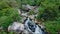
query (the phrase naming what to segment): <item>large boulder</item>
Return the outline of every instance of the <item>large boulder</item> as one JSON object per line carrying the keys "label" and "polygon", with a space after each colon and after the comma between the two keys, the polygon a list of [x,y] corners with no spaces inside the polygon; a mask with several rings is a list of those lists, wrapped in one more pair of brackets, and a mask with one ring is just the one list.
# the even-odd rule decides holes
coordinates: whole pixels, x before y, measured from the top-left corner
{"label": "large boulder", "polygon": [[8,27],[8,31],[14,31],[12,32],[22,33],[20,32],[24,31],[24,24],[17,22],[13,22],[13,24]]}

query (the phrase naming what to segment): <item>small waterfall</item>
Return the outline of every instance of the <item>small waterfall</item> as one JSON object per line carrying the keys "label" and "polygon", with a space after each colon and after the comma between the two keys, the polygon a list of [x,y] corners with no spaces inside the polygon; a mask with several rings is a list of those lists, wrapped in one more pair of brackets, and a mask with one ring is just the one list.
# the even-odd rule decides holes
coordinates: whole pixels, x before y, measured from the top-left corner
{"label": "small waterfall", "polygon": [[30,23],[30,19],[28,18],[24,21],[26,21],[25,24],[26,31],[27,30],[29,31],[32,32],[29,28],[28,23]]}
{"label": "small waterfall", "polygon": [[44,32],[40,29],[42,28],[38,28],[40,27],[34,23],[30,18],[28,18],[25,20],[25,24],[26,30],[33,34],[43,34]]}
{"label": "small waterfall", "polygon": [[38,25],[35,26],[37,26],[35,30],[35,34],[42,34],[42,30],[40,29]]}

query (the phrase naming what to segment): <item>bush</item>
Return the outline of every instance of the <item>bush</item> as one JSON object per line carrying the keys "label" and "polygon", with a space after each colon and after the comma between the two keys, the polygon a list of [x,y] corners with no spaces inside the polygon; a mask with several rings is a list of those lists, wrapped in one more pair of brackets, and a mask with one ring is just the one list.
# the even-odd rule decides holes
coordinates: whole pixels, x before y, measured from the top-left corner
{"label": "bush", "polygon": [[[51,0],[43,0],[45,1],[41,1],[41,2],[38,12],[39,10],[37,18],[38,19],[44,18],[42,19],[47,20],[54,20],[55,18],[56,17],[57,17],[59,12],[58,7],[58,5],[59,5],[60,5],[60,4],[59,4],[57,5],[58,1],[54,0],[55,1]],[[56,3],[56,2],[57,2],[57,3]]]}
{"label": "bush", "polygon": [[58,33],[60,30],[60,24],[59,26],[60,22],[60,21],[46,21],[45,24],[47,32],[53,34],[58,34]]}
{"label": "bush", "polygon": [[0,0],[0,10],[7,8],[12,7],[16,8],[18,5],[18,4],[15,0],[11,1],[13,0]]}
{"label": "bush", "polygon": [[27,4],[32,5],[34,5],[35,4],[34,0],[27,0]]}
{"label": "bush", "polygon": [[6,2],[2,0],[0,3],[0,10],[2,10],[2,9],[10,7]]}
{"label": "bush", "polygon": [[3,16],[1,17],[0,18],[0,27],[1,25],[4,29],[8,27],[13,21],[13,19],[7,16]]}
{"label": "bush", "polygon": [[18,13],[17,9],[11,8],[5,8],[7,9],[2,9],[0,12],[0,16],[1,14],[0,19],[0,25],[3,26],[4,29],[8,27],[9,25],[13,23],[13,21],[20,21],[21,18],[20,17]]}
{"label": "bush", "polygon": [[[14,0],[13,1],[11,0],[0,0],[0,26],[4,26],[3,27],[5,30],[9,25],[13,23],[13,21],[20,21],[21,18],[20,17],[18,13],[18,11],[16,7],[17,6],[16,3],[18,3]],[[12,7],[12,5],[13,5],[13,6]],[[13,9],[13,7],[14,7],[14,8]]]}
{"label": "bush", "polygon": [[40,6],[42,0],[36,0],[35,3],[37,6]]}
{"label": "bush", "polygon": [[1,32],[0,30],[0,34],[14,34],[12,33],[16,34],[16,33],[11,31],[11,32],[8,33],[3,30]]}

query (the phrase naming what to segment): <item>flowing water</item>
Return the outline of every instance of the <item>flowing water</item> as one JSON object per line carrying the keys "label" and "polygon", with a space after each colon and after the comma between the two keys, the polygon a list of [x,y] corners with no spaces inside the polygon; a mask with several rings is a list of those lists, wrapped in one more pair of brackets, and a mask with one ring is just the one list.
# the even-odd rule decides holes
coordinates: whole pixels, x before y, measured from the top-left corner
{"label": "flowing water", "polygon": [[29,18],[27,18],[24,23],[25,23],[26,30],[33,34],[45,34],[38,25],[37,25]]}
{"label": "flowing water", "polygon": [[[45,34],[44,31],[42,30],[42,27],[40,28],[37,24],[35,24],[35,22],[27,16],[27,18],[25,20],[23,20],[24,21],[24,24],[22,25],[22,23],[18,23],[18,22],[15,23],[15,22],[12,25],[11,27],[8,27],[8,30],[13,30],[17,32],[20,33],[20,31],[22,31],[22,28],[24,32],[23,32],[23,34]],[[19,15],[21,13],[18,9]],[[24,16],[25,16],[25,13]],[[23,27],[22,27],[23,26]]]}

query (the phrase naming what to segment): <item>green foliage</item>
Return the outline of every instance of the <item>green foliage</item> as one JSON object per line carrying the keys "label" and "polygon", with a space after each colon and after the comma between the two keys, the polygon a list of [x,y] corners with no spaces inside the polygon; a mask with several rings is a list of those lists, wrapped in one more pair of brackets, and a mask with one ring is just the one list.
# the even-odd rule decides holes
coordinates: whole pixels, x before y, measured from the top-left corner
{"label": "green foliage", "polygon": [[1,14],[0,19],[0,25],[4,27],[5,28],[7,28],[12,22],[16,20],[17,21],[19,17],[17,9],[12,8],[8,8],[6,9],[2,9],[0,12],[0,16]]}
{"label": "green foliage", "polygon": [[14,34],[12,33],[17,34],[13,32],[12,31],[8,33],[3,30],[2,31],[1,29],[0,34]]}
{"label": "green foliage", "polygon": [[11,18],[7,16],[4,16],[0,17],[0,26],[3,26],[4,29],[8,27],[13,21],[12,18]]}
{"label": "green foliage", "polygon": [[9,32],[9,34],[13,34],[15,32],[10,31],[12,32]]}
{"label": "green foliage", "polygon": [[34,0],[27,0],[28,4],[33,5],[34,5]]}
{"label": "green foliage", "polygon": [[41,4],[38,11],[39,11],[38,14],[37,19],[39,19],[43,18],[45,20],[54,20],[56,16],[57,18],[59,11],[58,10],[58,5],[59,5],[60,5],[59,3],[57,6],[57,3],[56,2],[60,3],[58,1],[54,0],[55,1],[51,0],[44,0],[46,1],[41,1]]}
{"label": "green foliage", "polygon": [[[18,14],[18,12],[16,8],[22,8],[22,4],[37,5],[40,8],[38,9],[38,16],[36,17],[39,20],[42,18],[46,21],[45,23],[46,29],[47,31],[50,32],[51,34],[58,34],[56,32],[60,31],[60,27],[59,26],[60,26],[60,0],[0,0],[0,26],[3,26],[4,29],[6,29],[9,25],[12,24],[13,21],[20,21],[21,20],[21,16]],[[33,10],[32,10],[29,12],[30,15],[34,14]],[[6,32],[3,31],[3,32],[0,32],[0,34],[7,34]],[[10,32],[9,34],[13,34],[13,32]],[[48,20],[53,20],[53,21],[48,21]],[[47,21],[46,20],[47,20]]]}
{"label": "green foliage", "polygon": [[39,15],[35,18],[39,20],[41,19],[41,13],[42,15],[45,9],[44,7],[40,6],[38,12],[39,10],[38,14]]}
{"label": "green foliage", "polygon": [[29,12],[29,15],[33,15],[34,13],[33,9],[32,11],[31,9]]}
{"label": "green foliage", "polygon": [[60,21],[48,21],[46,22],[45,23],[46,29],[49,33],[54,34],[58,34],[56,33],[60,31]]}
{"label": "green foliage", "polygon": [[7,34],[4,30],[0,30],[0,34]]}
{"label": "green foliage", "polygon": [[6,8],[13,7],[17,7],[18,5],[16,1],[15,0],[11,1],[13,0],[1,0],[0,3],[0,10]]}
{"label": "green foliage", "polygon": [[21,17],[19,16],[18,11],[16,7],[17,6],[16,3],[18,3],[14,0],[13,1],[11,0],[0,0],[0,25],[1,27],[2,25],[5,30],[9,25],[13,23],[13,21],[20,21]]}
{"label": "green foliage", "polygon": [[38,12],[39,10],[38,15],[36,18],[39,20],[42,18],[46,21],[44,22],[46,27],[46,30],[51,34],[59,34],[56,32],[60,32],[60,6],[59,8],[60,4],[60,0],[45,0],[41,1],[41,3],[39,7],[39,8]]}
{"label": "green foliage", "polygon": [[40,6],[42,0],[36,0],[36,2],[35,2],[37,6]]}
{"label": "green foliage", "polygon": [[10,7],[9,6],[5,1],[1,1],[0,4],[0,10],[6,8]]}

